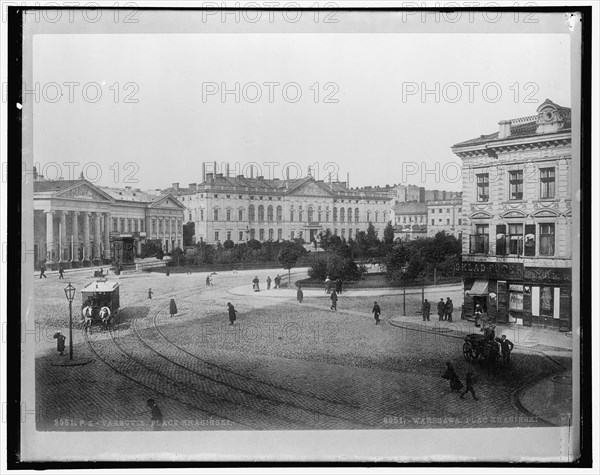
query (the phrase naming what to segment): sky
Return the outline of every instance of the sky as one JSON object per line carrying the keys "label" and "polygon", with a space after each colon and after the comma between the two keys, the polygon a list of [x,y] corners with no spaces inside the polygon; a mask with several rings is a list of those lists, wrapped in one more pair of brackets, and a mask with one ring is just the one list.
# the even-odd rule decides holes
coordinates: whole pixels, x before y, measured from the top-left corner
{"label": "sky", "polygon": [[[315,178],[327,180],[330,173],[344,182],[349,173],[350,186],[411,184],[433,189],[460,191],[460,159],[451,152],[452,144],[496,131],[500,120],[533,115],[546,97],[563,106],[571,106],[569,36],[561,34],[345,34],[89,34],[35,35],[33,45],[33,81],[39,84],[39,100],[33,107],[34,162],[49,179],[85,171],[86,178],[101,186],[132,186],[144,189],[166,188],[177,181],[181,186],[202,181],[202,162],[230,163],[231,173],[248,173],[250,161],[262,166],[259,173],[268,178],[283,178],[288,165],[291,178],[305,176],[309,165]],[[239,82],[239,94],[220,95],[223,89],[233,90]]]}

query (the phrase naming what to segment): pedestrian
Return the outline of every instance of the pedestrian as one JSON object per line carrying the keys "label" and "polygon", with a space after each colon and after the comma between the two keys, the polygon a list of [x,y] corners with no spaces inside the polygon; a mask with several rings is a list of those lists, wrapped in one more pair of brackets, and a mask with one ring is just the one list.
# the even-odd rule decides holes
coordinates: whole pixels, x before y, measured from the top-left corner
{"label": "pedestrian", "polygon": [[478,303],[475,307],[474,313],[475,323],[475,327],[480,327],[479,319],[480,321],[482,314],[482,308]]}
{"label": "pedestrian", "polygon": [[163,418],[161,410],[153,399],[147,399],[147,405],[150,409],[151,415],[151,424],[154,430],[160,430],[163,422]]}
{"label": "pedestrian", "polygon": [[259,284],[259,280],[257,276],[256,275],[252,282],[253,284],[253,290],[254,292],[258,292],[260,291]]}
{"label": "pedestrian", "polygon": [[450,362],[446,362],[447,368],[445,372],[442,376],[445,379],[449,380],[450,386],[451,391],[457,391],[462,389],[463,385],[458,376],[453,366]]}
{"label": "pedestrian", "polygon": [[514,347],[514,345],[511,341],[506,338],[506,335],[502,335],[500,339],[496,339],[500,344],[503,364],[506,368],[510,366],[510,355]]}
{"label": "pedestrian", "polygon": [[280,287],[281,282],[281,278],[278,274],[274,279],[275,289],[279,289]]}
{"label": "pedestrian", "polygon": [[170,275],[170,267],[167,266],[166,271],[166,276],[169,277]]}
{"label": "pedestrian", "polygon": [[230,322],[230,326],[233,326],[236,319],[237,312],[234,307],[230,302],[227,303],[228,309],[228,313]]}
{"label": "pedestrian", "polygon": [[153,293],[151,288],[149,288],[148,291],[148,299],[152,299],[152,297]]}
{"label": "pedestrian", "polygon": [[171,318],[175,316],[178,312],[178,310],[175,301],[173,297],[171,297],[170,302],[170,314]]}
{"label": "pedestrian", "polygon": [[381,309],[376,300],[374,303],[374,305],[372,311],[373,315],[374,313],[375,324],[378,325],[379,325],[380,321],[380,318],[379,317],[381,313]]}
{"label": "pedestrian", "polygon": [[64,267],[62,263],[60,263],[59,266],[59,280],[62,279],[64,280]]}
{"label": "pedestrian", "polygon": [[473,385],[474,384],[473,373],[469,371],[466,375],[466,387],[465,391],[461,394],[460,398],[463,400],[466,393],[469,392],[472,394],[474,400],[478,400],[478,398],[476,397]]}
{"label": "pedestrian", "polygon": [[338,297],[336,291],[334,290],[336,289],[332,290],[330,297],[332,303],[330,308],[335,311],[337,311],[337,305]]}
{"label": "pedestrian", "polygon": [[302,303],[303,299],[303,292],[301,286],[298,286],[297,295],[297,299],[299,303]]}
{"label": "pedestrian", "polygon": [[209,286],[213,286],[213,276],[211,273],[209,276]]}
{"label": "pedestrian", "polygon": [[330,276],[327,276],[325,282],[325,290],[328,295],[331,291],[331,281],[329,277]]}
{"label": "pedestrian", "polygon": [[342,292],[342,281],[339,277],[336,281],[336,290],[338,294],[341,294]]}
{"label": "pedestrian", "polygon": [[60,332],[62,331],[59,331],[54,334],[53,338],[57,340],[57,352],[58,350],[60,356],[64,355],[66,337]]}
{"label": "pedestrian", "polygon": [[445,305],[444,313],[445,315],[445,320],[452,322],[453,304],[452,300],[448,296]]}
{"label": "pedestrian", "polygon": [[272,280],[271,279],[269,275],[266,280],[267,288],[267,290],[270,290]]}
{"label": "pedestrian", "polygon": [[45,263],[41,263],[40,266],[40,280],[43,276],[43,278],[47,278],[46,274],[45,276],[46,269],[46,265]]}
{"label": "pedestrian", "polygon": [[422,305],[422,311],[423,321],[430,321],[430,317],[431,305],[428,301],[428,299],[425,299]]}
{"label": "pedestrian", "polygon": [[440,298],[440,301],[439,301],[437,306],[438,310],[439,321],[443,321],[445,316],[445,305],[443,299],[444,298]]}
{"label": "pedestrian", "polygon": [[210,286],[211,284],[210,279],[210,275],[207,275],[206,280],[206,286]]}

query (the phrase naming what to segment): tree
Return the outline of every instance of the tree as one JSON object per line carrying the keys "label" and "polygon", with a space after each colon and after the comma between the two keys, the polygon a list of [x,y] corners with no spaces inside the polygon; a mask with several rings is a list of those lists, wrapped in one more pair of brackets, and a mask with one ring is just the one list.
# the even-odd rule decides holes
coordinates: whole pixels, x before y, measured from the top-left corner
{"label": "tree", "polygon": [[383,240],[386,245],[392,245],[394,241],[394,229],[392,225],[390,220],[390,222],[388,222],[384,230],[383,236]]}
{"label": "tree", "polygon": [[261,247],[261,242],[255,239],[250,239],[247,243],[248,248],[254,250],[259,250]]}
{"label": "tree", "polygon": [[149,240],[141,246],[141,258],[154,257],[161,259],[164,255],[164,251],[163,253],[162,247],[159,241]]}
{"label": "tree", "polygon": [[235,244],[230,238],[223,243],[223,247],[228,250],[233,249],[235,245]]}
{"label": "tree", "polygon": [[283,268],[288,270],[288,281],[291,282],[291,270],[296,264],[299,258],[307,252],[302,245],[293,242],[285,241],[282,246],[277,258],[280,263],[281,263]]}

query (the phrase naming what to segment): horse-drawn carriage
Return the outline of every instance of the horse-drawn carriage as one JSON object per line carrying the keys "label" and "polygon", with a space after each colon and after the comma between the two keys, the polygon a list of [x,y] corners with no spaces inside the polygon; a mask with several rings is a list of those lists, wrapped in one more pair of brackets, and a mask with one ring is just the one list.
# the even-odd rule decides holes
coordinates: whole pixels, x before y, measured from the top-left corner
{"label": "horse-drawn carriage", "polygon": [[500,350],[500,346],[496,340],[488,333],[484,334],[469,334],[464,337],[464,341],[462,349],[465,360],[472,361],[482,360],[487,363],[489,368],[497,368],[501,360]]}
{"label": "horse-drawn carriage", "polygon": [[119,301],[119,283],[108,281],[105,278],[91,283],[81,290],[82,296],[82,323],[85,329],[90,328],[94,321],[101,322],[105,329],[112,323],[117,316],[120,304]]}

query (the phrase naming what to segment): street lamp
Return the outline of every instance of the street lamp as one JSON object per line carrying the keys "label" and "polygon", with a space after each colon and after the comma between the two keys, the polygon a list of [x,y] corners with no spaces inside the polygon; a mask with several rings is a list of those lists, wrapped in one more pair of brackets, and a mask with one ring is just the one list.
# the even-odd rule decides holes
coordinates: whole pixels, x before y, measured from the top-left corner
{"label": "street lamp", "polygon": [[[402,316],[406,316],[406,281],[404,281],[403,290],[403,312]],[[401,268],[403,276],[403,281],[407,271],[407,266],[404,266]]]}
{"label": "street lamp", "polygon": [[64,290],[66,298],[69,303],[69,359],[73,361],[73,350],[72,327],[72,304],[75,294],[75,288],[70,282]]}

